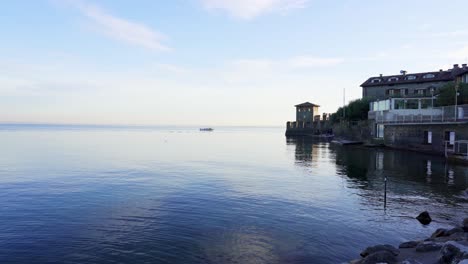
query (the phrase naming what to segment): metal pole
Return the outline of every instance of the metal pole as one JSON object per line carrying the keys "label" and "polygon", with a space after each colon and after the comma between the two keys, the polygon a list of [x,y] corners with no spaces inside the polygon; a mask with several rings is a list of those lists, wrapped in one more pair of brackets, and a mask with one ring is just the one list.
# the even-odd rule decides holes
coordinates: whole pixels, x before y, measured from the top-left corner
{"label": "metal pole", "polygon": [[431,91],[431,123],[433,119],[434,105],[434,97],[433,93],[434,91],[432,87],[430,91]]}
{"label": "metal pole", "polygon": [[458,82],[455,86],[455,104],[454,115],[455,113],[454,120],[456,123],[457,119],[457,100],[458,86]]}
{"label": "metal pole", "polygon": [[387,176],[385,176],[384,181],[384,208],[386,208],[387,188]]}
{"label": "metal pole", "polygon": [[345,88],[343,88],[343,120],[345,117]]}

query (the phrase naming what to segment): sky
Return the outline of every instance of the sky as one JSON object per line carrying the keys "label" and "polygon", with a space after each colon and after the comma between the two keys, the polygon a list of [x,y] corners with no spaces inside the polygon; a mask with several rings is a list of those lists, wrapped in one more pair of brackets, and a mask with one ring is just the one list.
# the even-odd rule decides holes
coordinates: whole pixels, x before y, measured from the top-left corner
{"label": "sky", "polygon": [[112,124],[133,125],[220,125],[280,126],[295,118],[294,105],[307,101],[321,105],[320,112],[333,112],[343,104],[344,88],[346,102],[361,97],[360,84],[371,76],[397,74],[402,70],[410,72],[435,71],[449,68],[454,64],[468,63],[468,28],[465,21],[468,0],[455,0],[445,3],[430,0],[392,1],[343,0],[329,1],[307,0],[87,0],[17,0],[0,2],[0,123]]}

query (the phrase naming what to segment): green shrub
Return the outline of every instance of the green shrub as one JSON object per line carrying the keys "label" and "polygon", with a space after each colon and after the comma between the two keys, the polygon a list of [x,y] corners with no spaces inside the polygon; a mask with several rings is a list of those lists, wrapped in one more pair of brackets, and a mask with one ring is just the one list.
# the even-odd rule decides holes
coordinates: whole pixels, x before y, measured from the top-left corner
{"label": "green shrub", "polygon": [[[357,99],[352,101],[347,105],[343,109],[343,107],[338,108],[336,112],[331,115],[330,120],[335,123],[342,121],[352,121],[367,120],[368,116],[370,99],[365,98]],[[344,110],[344,115],[342,114]]]}

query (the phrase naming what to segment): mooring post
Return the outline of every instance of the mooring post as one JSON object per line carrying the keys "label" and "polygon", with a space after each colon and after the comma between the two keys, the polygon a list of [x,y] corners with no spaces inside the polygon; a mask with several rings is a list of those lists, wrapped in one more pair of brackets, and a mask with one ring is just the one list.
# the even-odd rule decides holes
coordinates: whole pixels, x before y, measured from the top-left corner
{"label": "mooring post", "polygon": [[386,208],[387,188],[387,176],[385,176],[384,181],[384,208]]}

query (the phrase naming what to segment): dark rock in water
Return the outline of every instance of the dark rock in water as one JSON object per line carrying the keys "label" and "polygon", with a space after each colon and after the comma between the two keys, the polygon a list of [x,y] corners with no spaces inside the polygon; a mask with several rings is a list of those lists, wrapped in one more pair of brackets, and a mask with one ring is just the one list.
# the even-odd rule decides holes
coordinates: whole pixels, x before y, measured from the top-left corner
{"label": "dark rock in water", "polygon": [[446,235],[449,236],[450,236],[456,233],[460,233],[464,232],[464,229],[460,227],[456,227],[454,228],[453,228],[445,232]]}
{"label": "dark rock in water", "polygon": [[409,241],[407,242],[401,243],[399,246],[399,248],[414,248],[421,242],[419,241]]}
{"label": "dark rock in water", "polygon": [[416,250],[416,252],[425,252],[434,251],[438,250],[442,248],[442,244],[433,242],[426,242],[428,241],[421,243],[417,245]]}
{"label": "dark rock in water", "polygon": [[425,212],[420,213],[416,218],[420,223],[424,225],[428,225],[432,220],[428,212],[427,211],[423,211]]}
{"label": "dark rock in water", "polygon": [[449,236],[445,236],[433,238],[426,239],[425,241],[437,242],[441,242],[444,243],[450,241],[468,241],[468,232],[455,232]]}
{"label": "dark rock in water", "polygon": [[450,243],[447,243],[441,248],[440,253],[439,263],[444,263],[451,264],[461,253],[460,249],[454,245]]}
{"label": "dark rock in water", "polygon": [[431,238],[434,238],[446,236],[448,235],[446,234],[448,230],[443,228],[440,228],[436,230],[431,236]]}
{"label": "dark rock in water", "polygon": [[413,259],[408,259],[401,261],[400,264],[422,264],[422,263]]}
{"label": "dark rock in water", "polygon": [[362,264],[370,264],[383,263],[392,264],[397,263],[397,259],[396,259],[395,255],[388,251],[377,251],[379,252],[375,252],[369,255],[360,262]]}
{"label": "dark rock in water", "polygon": [[367,248],[362,252],[359,254],[363,257],[365,257],[372,254],[376,252],[382,251],[386,251],[391,253],[392,255],[397,256],[400,252],[398,249],[390,245],[377,245],[375,246],[369,247]]}
{"label": "dark rock in water", "polygon": [[463,228],[465,232],[468,232],[468,218],[465,218],[463,221]]}

